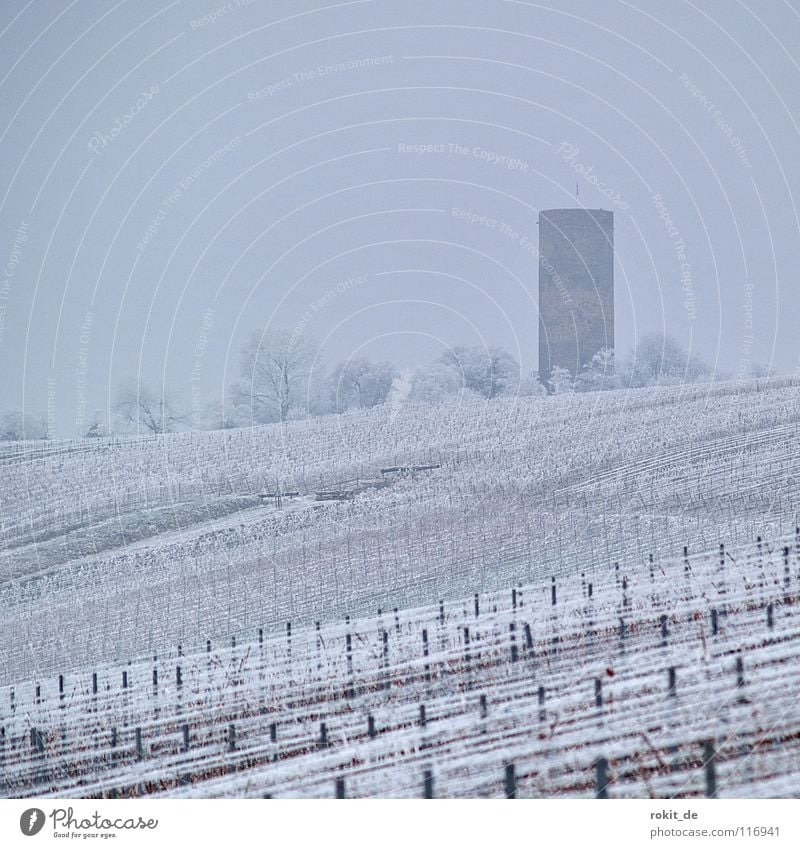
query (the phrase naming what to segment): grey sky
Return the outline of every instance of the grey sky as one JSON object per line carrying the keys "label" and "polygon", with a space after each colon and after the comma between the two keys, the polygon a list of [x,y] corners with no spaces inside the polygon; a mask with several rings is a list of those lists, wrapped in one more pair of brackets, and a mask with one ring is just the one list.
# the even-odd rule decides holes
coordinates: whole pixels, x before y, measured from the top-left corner
{"label": "grey sky", "polygon": [[617,348],[626,351],[641,332],[664,328],[705,358],[736,374],[746,360],[770,362],[785,372],[798,368],[798,149],[800,14],[789,2],[553,2],[364,0],[331,4],[296,2],[24,2],[5,0],[0,13],[0,99],[3,114],[0,172],[0,407],[49,408],[58,435],[73,435],[91,409],[108,407],[109,388],[136,374],[210,402],[238,375],[238,350],[247,333],[268,323],[313,334],[324,343],[329,364],[354,353],[416,366],[454,342],[502,344],[530,370],[537,365],[537,211],[577,203],[615,211]]}

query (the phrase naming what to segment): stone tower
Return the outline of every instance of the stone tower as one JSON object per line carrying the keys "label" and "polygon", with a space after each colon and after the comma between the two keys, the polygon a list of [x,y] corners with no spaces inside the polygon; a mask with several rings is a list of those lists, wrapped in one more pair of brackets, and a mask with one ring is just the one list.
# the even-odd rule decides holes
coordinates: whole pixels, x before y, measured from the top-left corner
{"label": "stone tower", "polygon": [[614,348],[614,271],[613,212],[604,210],[575,208],[544,210],[540,212],[539,225],[539,374],[542,381],[548,380],[554,366],[565,367],[575,376],[600,348]]}

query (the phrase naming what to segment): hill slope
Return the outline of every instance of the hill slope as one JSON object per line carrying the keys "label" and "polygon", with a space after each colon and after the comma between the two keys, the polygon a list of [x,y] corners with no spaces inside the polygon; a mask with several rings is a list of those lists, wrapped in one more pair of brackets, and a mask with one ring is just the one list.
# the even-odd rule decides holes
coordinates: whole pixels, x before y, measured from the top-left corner
{"label": "hill slope", "polygon": [[[90,661],[124,660],[166,645],[198,644],[261,626],[271,628],[371,613],[377,608],[417,606],[559,574],[679,554],[685,544],[693,552],[792,530],[798,506],[800,477],[794,444],[800,431],[800,392],[794,379],[768,381],[434,406],[383,409],[242,431],[183,434],[109,442],[29,445],[1,457],[2,539],[0,598],[4,611],[0,636],[9,647],[0,664],[0,683],[28,672],[56,673]],[[305,495],[278,508],[257,498],[258,492],[281,489]],[[364,490],[348,501],[315,501],[315,491]],[[380,473],[381,468],[418,464],[441,466],[411,475]],[[366,489],[377,478],[388,486]]]}

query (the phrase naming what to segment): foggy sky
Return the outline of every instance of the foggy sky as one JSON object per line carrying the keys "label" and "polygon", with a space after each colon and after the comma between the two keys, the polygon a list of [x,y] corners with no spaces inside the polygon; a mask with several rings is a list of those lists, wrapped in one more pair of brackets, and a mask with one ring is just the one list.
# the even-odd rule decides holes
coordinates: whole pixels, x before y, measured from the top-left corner
{"label": "foggy sky", "polygon": [[798,148],[800,15],[789,2],[662,2],[367,0],[333,3],[264,0],[166,3],[159,0],[32,2],[5,0],[0,11],[0,191],[0,405],[49,412],[56,435],[75,436],[95,407],[107,411],[112,390],[125,378],[137,376],[205,404],[238,377],[238,350],[252,329],[273,326],[311,334],[323,343],[328,365],[353,354],[414,367],[458,343],[503,345],[529,370],[537,367],[537,211],[579,205],[615,213],[617,350],[625,352],[644,331],[665,330],[708,361],[734,374],[759,361],[789,373],[798,369]]}

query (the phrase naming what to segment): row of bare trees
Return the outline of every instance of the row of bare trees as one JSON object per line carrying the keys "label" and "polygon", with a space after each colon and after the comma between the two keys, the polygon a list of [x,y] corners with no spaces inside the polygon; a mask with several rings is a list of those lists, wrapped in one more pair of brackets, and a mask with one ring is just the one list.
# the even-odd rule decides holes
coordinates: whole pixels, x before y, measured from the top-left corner
{"label": "row of bare trees", "polygon": [[[224,399],[190,413],[175,394],[140,381],[128,381],[119,387],[112,407],[113,421],[107,421],[96,411],[81,435],[87,437],[106,436],[110,431],[164,433],[186,428],[220,429],[287,421],[293,418],[338,413],[385,404],[396,406],[406,402],[435,402],[451,396],[488,400],[505,395],[528,396],[676,384],[726,378],[667,336],[655,333],[644,336],[628,355],[618,362],[612,349],[599,350],[577,375],[556,366],[547,380],[541,382],[536,371],[523,376],[515,357],[500,347],[456,345],[426,365],[413,370],[400,370],[392,362],[353,357],[338,363],[329,371],[325,368],[320,347],[310,336],[275,330],[251,335],[243,347],[239,365],[240,377]],[[0,440],[40,439],[49,437],[46,418],[9,411],[0,417]],[[750,376],[765,376],[769,370],[755,365]]]}
{"label": "row of bare trees", "polygon": [[[359,356],[337,363],[330,372],[325,369],[319,345],[308,335],[297,336],[284,331],[252,334],[241,351],[239,380],[231,388],[228,398],[207,408],[200,426],[216,429],[285,421],[299,417],[337,413],[384,404],[396,405],[407,402],[434,402],[453,396],[486,400],[508,395],[525,396],[677,384],[723,377],[666,335],[656,334],[645,335],[627,357],[618,363],[612,349],[599,350],[576,376],[564,368],[555,368],[547,380],[541,382],[536,371],[523,376],[515,358],[501,347],[457,345],[416,370],[401,370],[388,361],[374,362]],[[188,424],[188,416],[181,415],[173,398],[131,385],[121,395],[115,410],[127,423],[152,432],[164,432]]]}

